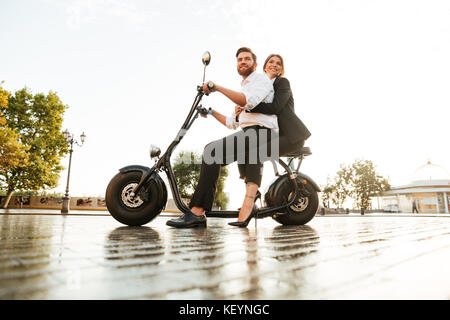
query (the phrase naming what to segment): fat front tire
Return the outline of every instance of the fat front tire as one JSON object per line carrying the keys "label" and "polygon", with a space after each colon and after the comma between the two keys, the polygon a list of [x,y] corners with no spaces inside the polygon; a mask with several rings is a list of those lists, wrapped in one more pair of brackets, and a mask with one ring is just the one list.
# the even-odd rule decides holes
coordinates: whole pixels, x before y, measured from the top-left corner
{"label": "fat front tire", "polygon": [[[285,212],[276,215],[272,218],[283,225],[304,225],[313,219],[318,209],[319,203],[318,194],[312,183],[306,183],[306,185],[300,186],[296,199],[292,205],[285,209]],[[287,181],[281,185],[277,193],[276,200],[276,205],[278,206],[286,203],[291,196],[293,189],[292,185]],[[301,188],[305,188],[305,192],[302,192]]]}
{"label": "fat front tire", "polygon": [[155,180],[151,179],[148,185],[143,187],[139,194],[133,198],[130,195],[132,190],[140,181],[142,172],[132,171],[131,172],[119,173],[110,181],[107,188],[105,198],[107,207],[111,215],[119,222],[129,226],[140,226],[149,222],[157,216],[162,211],[164,204],[161,204],[161,197],[158,193],[158,189]]}

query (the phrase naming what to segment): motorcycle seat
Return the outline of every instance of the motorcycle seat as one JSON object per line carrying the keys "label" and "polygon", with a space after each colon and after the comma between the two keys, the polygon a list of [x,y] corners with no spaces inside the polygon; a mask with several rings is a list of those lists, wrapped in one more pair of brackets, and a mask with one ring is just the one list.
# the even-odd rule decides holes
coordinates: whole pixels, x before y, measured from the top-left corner
{"label": "motorcycle seat", "polygon": [[295,158],[303,156],[307,156],[312,154],[309,147],[302,147],[302,148],[296,151],[290,153],[284,156],[289,157],[293,157]]}

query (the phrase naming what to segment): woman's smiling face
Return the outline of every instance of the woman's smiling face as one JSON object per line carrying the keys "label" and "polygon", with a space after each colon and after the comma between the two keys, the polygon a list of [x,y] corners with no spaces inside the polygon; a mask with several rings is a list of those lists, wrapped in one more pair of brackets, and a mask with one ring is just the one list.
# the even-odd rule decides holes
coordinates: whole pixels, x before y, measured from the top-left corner
{"label": "woman's smiling face", "polygon": [[282,62],[280,58],[276,56],[272,56],[267,62],[264,70],[269,77],[271,79],[272,79],[280,75],[282,70]]}

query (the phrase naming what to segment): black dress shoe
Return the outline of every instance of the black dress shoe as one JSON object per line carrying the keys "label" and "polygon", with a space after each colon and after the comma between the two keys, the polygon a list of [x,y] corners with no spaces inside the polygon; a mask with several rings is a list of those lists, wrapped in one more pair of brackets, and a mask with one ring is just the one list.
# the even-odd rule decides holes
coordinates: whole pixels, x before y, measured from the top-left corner
{"label": "black dress shoe", "polygon": [[196,215],[191,212],[184,213],[184,214],[178,218],[169,220],[166,223],[166,225],[178,228],[185,228],[202,227],[206,227],[206,219],[205,215],[199,216]]}

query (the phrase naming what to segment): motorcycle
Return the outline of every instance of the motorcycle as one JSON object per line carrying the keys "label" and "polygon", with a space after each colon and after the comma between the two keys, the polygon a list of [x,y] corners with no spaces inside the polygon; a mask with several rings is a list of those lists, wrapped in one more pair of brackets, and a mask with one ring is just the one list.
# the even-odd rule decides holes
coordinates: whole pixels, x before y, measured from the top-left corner
{"label": "motorcycle", "polygon": [[[200,104],[204,95],[203,86],[197,86],[197,94],[186,119],[176,137],[169,146],[165,153],[161,155],[161,149],[153,145],[150,146],[150,158],[156,161],[152,168],[139,165],[131,165],[121,168],[117,174],[112,178],[107,187],[105,197],[107,208],[112,217],[121,223],[130,226],[140,226],[150,222],[164,210],[167,202],[167,189],[165,183],[159,174],[164,171],[167,176],[176,206],[183,214],[190,210],[183,202],[179,193],[175,176],[170,161],[173,152],[199,115],[206,115],[209,111]],[[307,175],[299,171],[302,162],[305,157],[311,154],[310,147],[305,147],[287,156],[287,164],[280,157],[277,161],[285,171],[280,174],[276,162],[272,161],[274,168],[275,177],[267,189],[263,197],[265,205],[260,207],[256,215],[257,219],[271,217],[279,223],[285,225],[302,225],[307,223],[315,216],[319,205],[318,192],[321,192],[319,186]],[[238,216],[239,211],[214,210],[205,212],[207,217],[229,218]],[[205,80],[206,68],[211,60],[211,54],[207,51],[201,56],[204,67],[203,76],[203,84]],[[294,170],[295,161],[297,161],[296,169]]]}

